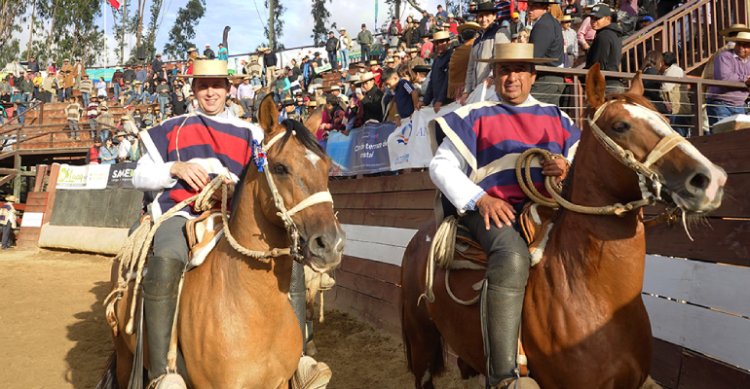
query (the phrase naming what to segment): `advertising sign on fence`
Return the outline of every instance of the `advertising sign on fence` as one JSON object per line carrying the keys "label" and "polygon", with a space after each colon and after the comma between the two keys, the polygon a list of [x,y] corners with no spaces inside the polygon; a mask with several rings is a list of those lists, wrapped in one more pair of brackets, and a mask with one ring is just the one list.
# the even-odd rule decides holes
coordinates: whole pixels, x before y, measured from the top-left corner
{"label": "advertising sign on fence", "polygon": [[326,151],[331,158],[334,166],[331,175],[342,176],[376,173],[391,170],[388,152],[388,137],[395,129],[395,125],[391,123],[375,123],[351,130],[347,136],[337,132],[330,132],[326,146]]}
{"label": "advertising sign on fence", "polygon": [[123,163],[111,165],[108,178],[107,187],[112,188],[134,188],[133,181],[133,176],[137,163],[133,162],[129,163]]}
{"label": "advertising sign on fence", "polygon": [[57,184],[57,189],[64,190],[89,190],[104,189],[109,187],[118,188],[133,188],[132,179],[136,163],[121,163],[123,164],[105,165],[96,165],[98,164],[77,166],[61,164]]}

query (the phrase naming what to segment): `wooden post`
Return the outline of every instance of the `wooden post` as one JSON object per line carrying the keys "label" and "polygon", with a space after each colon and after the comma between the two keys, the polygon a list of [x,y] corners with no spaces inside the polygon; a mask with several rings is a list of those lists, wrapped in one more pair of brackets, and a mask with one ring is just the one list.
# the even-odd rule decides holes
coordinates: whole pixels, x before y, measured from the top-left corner
{"label": "wooden post", "polygon": [[269,16],[268,30],[269,46],[273,53],[276,49],[275,23],[275,14],[276,2],[279,0],[268,0]]}
{"label": "wooden post", "polygon": [[14,156],[14,169],[16,170],[17,174],[13,181],[13,195],[17,197],[20,202],[21,189],[23,177],[20,173],[21,173],[21,168],[22,158],[20,154],[16,153]]}

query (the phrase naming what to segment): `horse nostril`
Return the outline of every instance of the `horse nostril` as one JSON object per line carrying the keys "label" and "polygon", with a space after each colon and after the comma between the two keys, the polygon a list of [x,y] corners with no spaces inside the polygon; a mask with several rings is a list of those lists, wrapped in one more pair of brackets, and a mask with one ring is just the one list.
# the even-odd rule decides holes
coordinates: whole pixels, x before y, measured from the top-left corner
{"label": "horse nostril", "polygon": [[326,250],[328,245],[325,242],[325,241],[322,236],[317,236],[319,237],[314,238],[313,243],[314,241],[315,248],[322,251]]}
{"label": "horse nostril", "polygon": [[690,179],[689,184],[690,186],[697,189],[704,190],[708,187],[710,181],[709,177],[702,173],[697,173]]}

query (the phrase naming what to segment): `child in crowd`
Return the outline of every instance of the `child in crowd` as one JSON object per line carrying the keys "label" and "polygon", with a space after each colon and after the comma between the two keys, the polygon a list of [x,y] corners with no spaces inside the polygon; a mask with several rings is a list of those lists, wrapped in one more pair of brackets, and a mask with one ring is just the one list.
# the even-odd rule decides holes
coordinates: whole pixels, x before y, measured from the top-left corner
{"label": "child in crowd", "polygon": [[386,69],[383,76],[387,87],[393,91],[395,104],[400,118],[409,118],[417,107],[419,107],[419,94],[409,80],[409,70],[408,65],[401,65],[398,72],[392,69]]}
{"label": "child in crowd", "polygon": [[99,109],[98,98],[95,96],[91,96],[89,105],[86,108],[86,115],[90,128],[90,139],[96,139],[97,129],[97,119],[99,115]]}
{"label": "child in crowd", "polygon": [[69,138],[75,140],[79,140],[79,121],[81,117],[82,109],[81,105],[77,102],[77,98],[70,98],[66,107],[66,114],[70,130]]}

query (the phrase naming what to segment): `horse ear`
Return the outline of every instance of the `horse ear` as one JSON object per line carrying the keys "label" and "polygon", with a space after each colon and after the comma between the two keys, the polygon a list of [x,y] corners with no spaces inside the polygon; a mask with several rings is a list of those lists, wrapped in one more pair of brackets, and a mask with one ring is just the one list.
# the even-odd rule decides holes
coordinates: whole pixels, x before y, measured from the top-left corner
{"label": "horse ear", "polygon": [[274,102],[272,94],[268,93],[263,99],[260,105],[258,112],[258,122],[260,126],[267,134],[271,132],[278,121],[279,113]]}
{"label": "horse ear", "polygon": [[605,91],[605,85],[606,87],[605,79],[600,70],[600,64],[596,62],[589,70],[586,76],[586,94],[589,105],[594,109],[600,106],[604,103]]}
{"label": "horse ear", "polygon": [[630,93],[642,96],[644,92],[644,88],[642,80],[642,71],[639,70],[635,75],[631,81],[631,85],[628,91],[628,93]]}

